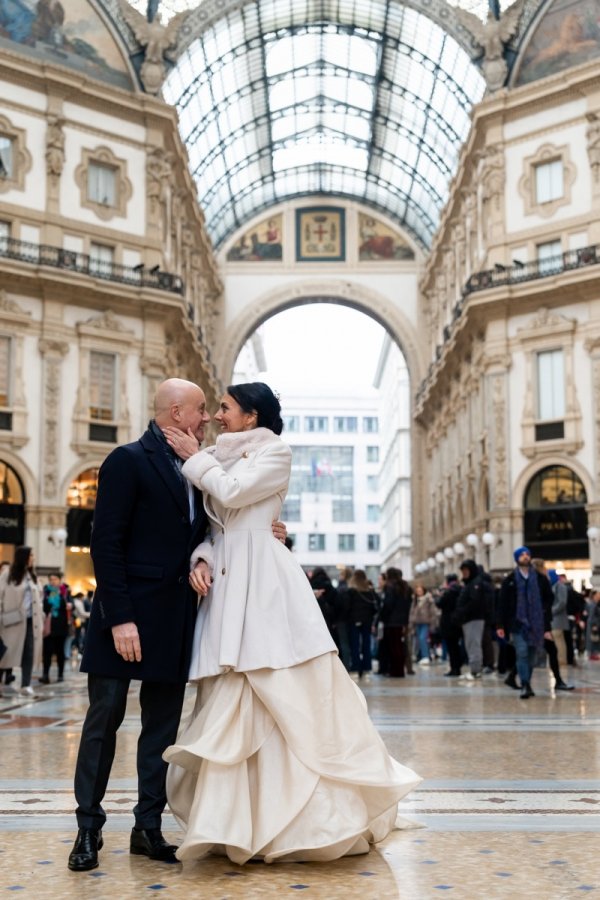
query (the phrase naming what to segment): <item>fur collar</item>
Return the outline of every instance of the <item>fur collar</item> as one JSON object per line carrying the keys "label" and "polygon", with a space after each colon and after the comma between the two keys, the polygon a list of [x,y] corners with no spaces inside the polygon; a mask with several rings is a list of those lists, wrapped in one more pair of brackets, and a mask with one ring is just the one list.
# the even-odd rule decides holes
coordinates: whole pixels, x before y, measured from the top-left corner
{"label": "fur collar", "polygon": [[217,438],[216,445],[206,449],[221,463],[231,463],[239,459],[244,455],[258,450],[282,439],[268,428],[259,427],[248,431],[221,434]]}

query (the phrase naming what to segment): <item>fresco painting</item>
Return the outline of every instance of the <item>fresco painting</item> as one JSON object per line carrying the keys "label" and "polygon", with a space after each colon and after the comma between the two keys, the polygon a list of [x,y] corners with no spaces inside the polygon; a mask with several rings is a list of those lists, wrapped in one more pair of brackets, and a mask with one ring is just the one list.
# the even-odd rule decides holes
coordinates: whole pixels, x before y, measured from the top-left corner
{"label": "fresco painting", "polygon": [[283,254],[282,233],[283,219],[282,215],[276,215],[262,221],[248,230],[229,250],[226,257],[228,262],[248,262],[281,261]]}
{"label": "fresco painting", "polygon": [[556,0],[545,14],[524,54],[516,80],[517,84],[525,84],[570,67],[578,65],[597,58],[600,52],[600,0]]}
{"label": "fresco painting", "polygon": [[413,250],[402,236],[379,220],[371,216],[359,213],[359,242],[358,253],[360,261],[373,260],[413,260],[415,256]]}
{"label": "fresco painting", "polygon": [[85,0],[5,0],[0,0],[0,46],[16,49],[46,61],[73,68],[121,87],[132,88],[132,83],[125,62],[113,37],[91,3]]}

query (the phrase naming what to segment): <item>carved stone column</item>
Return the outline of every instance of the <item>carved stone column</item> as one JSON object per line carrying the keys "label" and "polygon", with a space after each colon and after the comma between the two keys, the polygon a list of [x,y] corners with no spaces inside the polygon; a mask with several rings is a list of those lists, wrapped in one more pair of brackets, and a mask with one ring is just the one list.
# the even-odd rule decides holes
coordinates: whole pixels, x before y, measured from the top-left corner
{"label": "carved stone column", "polygon": [[70,348],[67,342],[52,338],[40,338],[38,347],[43,359],[43,403],[44,417],[41,462],[41,489],[43,497],[56,500],[59,483],[59,465],[61,414],[60,406],[62,361]]}
{"label": "carved stone column", "polygon": [[508,367],[501,369],[499,365],[493,365],[486,375],[486,387],[488,415],[489,476],[490,498],[490,529],[497,537],[496,543],[490,553],[490,568],[495,569],[510,566],[511,551],[513,536],[508,524],[510,504],[510,483],[508,433],[509,412],[508,403]]}

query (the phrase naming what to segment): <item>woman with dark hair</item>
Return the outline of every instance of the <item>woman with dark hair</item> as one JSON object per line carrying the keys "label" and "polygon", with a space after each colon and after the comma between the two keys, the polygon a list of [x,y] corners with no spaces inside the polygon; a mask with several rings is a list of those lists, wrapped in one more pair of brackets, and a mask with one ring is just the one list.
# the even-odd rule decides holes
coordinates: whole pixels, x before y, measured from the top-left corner
{"label": "woman with dark hair", "polygon": [[421,780],[390,757],[368,716],[365,700],[340,661],[311,586],[293,554],[271,536],[271,521],[280,512],[291,474],[291,449],[278,437],[282,430],[279,401],[266,385],[257,383],[229,387],[214,418],[222,430],[215,446],[198,452],[198,442],[180,432],[165,431],[169,443],[185,462],[182,473],[202,491],[211,527],[211,536],[192,553],[190,582],[201,593],[210,590],[200,603],[189,679],[198,683],[196,704],[175,745],[163,755],[168,762],[167,791],[170,808],[187,833],[177,855],[181,859],[198,859],[211,852],[224,852],[239,865],[251,859],[328,860],[368,851],[370,843],[383,839],[395,825],[398,801]]}
{"label": "woman with dark hair", "polygon": [[360,679],[364,673],[369,673],[372,667],[371,658],[371,629],[378,607],[378,598],[371,584],[367,579],[365,571],[357,568],[353,573],[348,583],[348,597],[351,653],[352,657],[351,670],[358,673]]}
{"label": "woman with dark hair", "polygon": [[31,680],[33,668],[39,664],[42,646],[43,616],[40,593],[34,568],[34,554],[30,547],[16,547],[13,564],[0,575],[0,633],[4,642],[8,648],[2,659],[3,667],[11,668],[21,666],[21,692],[27,696],[34,696]]}

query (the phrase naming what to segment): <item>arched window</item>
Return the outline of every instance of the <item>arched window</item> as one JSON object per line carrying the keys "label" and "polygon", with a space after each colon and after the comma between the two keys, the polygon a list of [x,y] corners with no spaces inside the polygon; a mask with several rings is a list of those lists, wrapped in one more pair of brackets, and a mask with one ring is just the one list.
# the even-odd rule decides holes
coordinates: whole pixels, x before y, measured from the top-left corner
{"label": "arched window", "polygon": [[91,536],[91,528],[97,493],[98,477],[98,468],[89,468],[78,475],[70,484],[67,493],[67,504],[69,508],[67,516],[67,538],[66,543],[68,547],[89,547]]}
{"label": "arched window", "polygon": [[10,465],[0,459],[0,560],[12,561],[15,546],[24,544],[25,526],[25,495],[22,483],[18,475]]}
{"label": "arched window", "polygon": [[569,467],[556,465],[542,469],[530,481],[525,492],[524,535],[525,543],[532,551],[533,555],[545,558],[584,559],[589,556],[589,548],[587,538],[587,513],[585,507],[587,500],[586,490],[580,478]]}

